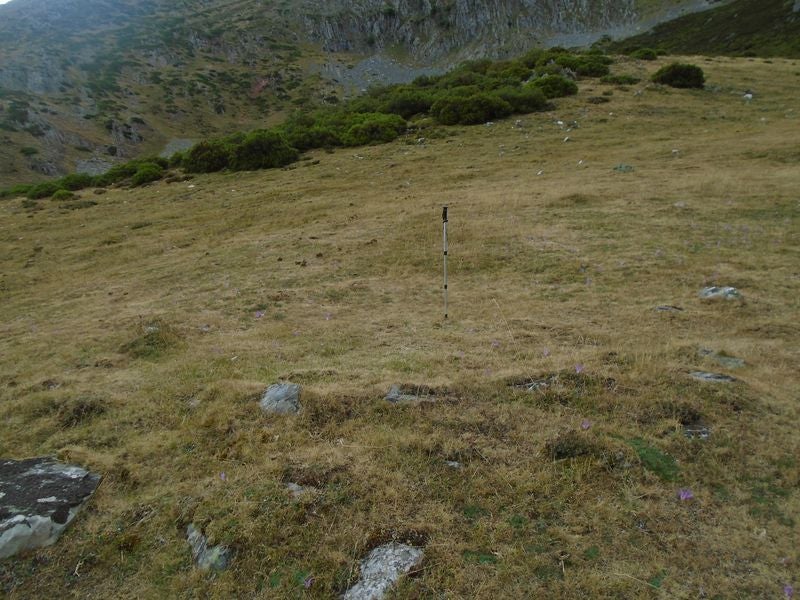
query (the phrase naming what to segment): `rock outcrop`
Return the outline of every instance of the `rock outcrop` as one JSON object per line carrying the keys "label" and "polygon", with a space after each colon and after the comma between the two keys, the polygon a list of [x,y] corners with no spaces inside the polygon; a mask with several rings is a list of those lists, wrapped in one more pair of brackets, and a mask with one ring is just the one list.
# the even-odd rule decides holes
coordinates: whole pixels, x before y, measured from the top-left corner
{"label": "rock outcrop", "polygon": [[100,484],[101,477],[77,466],[67,465],[46,457],[21,460],[0,460],[0,559],[7,558],[22,552],[53,544],[72,521]]}

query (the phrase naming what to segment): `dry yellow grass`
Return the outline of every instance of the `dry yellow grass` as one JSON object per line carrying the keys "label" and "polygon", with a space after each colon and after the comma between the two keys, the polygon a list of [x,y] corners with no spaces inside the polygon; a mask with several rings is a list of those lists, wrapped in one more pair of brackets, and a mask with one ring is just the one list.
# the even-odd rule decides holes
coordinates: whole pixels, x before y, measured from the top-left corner
{"label": "dry yellow grass", "polygon": [[[0,356],[0,456],[55,455],[102,472],[106,478],[89,506],[55,547],[0,564],[0,583],[11,598],[78,597],[332,597],[353,580],[359,560],[372,545],[393,535],[426,544],[424,567],[395,590],[397,598],[523,598],[782,597],[784,584],[798,580],[798,316],[800,180],[798,65],[789,61],[690,59],[704,67],[711,90],[688,91],[582,83],[580,95],[548,113],[454,131],[448,137],[317,154],[294,170],[196,177],[192,182],[110,191],[85,210],[61,210],[50,200],[32,213],[17,200],[0,203]],[[237,551],[232,569],[214,577],[194,570],[182,530],[191,521]],[[259,393],[277,379],[303,383],[303,412],[297,417],[264,417],[256,406]],[[696,353],[702,346],[745,359],[732,386],[701,384],[688,377],[691,370],[728,371]],[[391,383],[428,384],[446,391],[433,403],[395,407],[381,400]],[[451,319],[442,322],[440,205],[450,204]],[[543,392],[514,392],[508,381],[561,372],[560,383]],[[745,302],[703,302],[697,292],[709,284],[738,286]],[[680,425],[699,417],[712,428],[708,441],[687,440]],[[284,487],[287,480],[316,486],[319,493],[294,503]],[[165,346],[160,350],[141,337],[157,319]],[[626,61],[615,69],[642,74],[660,66]],[[610,104],[590,104],[586,100],[613,89]],[[662,303],[682,306],[680,314],[655,312]],[[690,487],[696,499],[679,502],[677,489]],[[757,91],[751,105],[740,98],[746,87]],[[620,162],[634,166],[632,174],[613,171]],[[567,134],[556,120],[580,124]],[[459,460],[465,468],[453,471],[443,461]],[[666,454],[678,462],[672,479]]]}

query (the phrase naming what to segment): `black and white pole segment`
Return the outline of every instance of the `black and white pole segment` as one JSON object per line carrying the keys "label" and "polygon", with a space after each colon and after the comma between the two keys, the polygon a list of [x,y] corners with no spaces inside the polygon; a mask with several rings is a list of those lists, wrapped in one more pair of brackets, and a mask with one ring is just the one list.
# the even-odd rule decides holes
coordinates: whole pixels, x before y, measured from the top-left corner
{"label": "black and white pole segment", "polygon": [[448,215],[448,208],[445,204],[442,211],[443,231],[443,249],[444,283],[444,318],[448,319],[448,278],[447,269],[448,247],[447,233]]}

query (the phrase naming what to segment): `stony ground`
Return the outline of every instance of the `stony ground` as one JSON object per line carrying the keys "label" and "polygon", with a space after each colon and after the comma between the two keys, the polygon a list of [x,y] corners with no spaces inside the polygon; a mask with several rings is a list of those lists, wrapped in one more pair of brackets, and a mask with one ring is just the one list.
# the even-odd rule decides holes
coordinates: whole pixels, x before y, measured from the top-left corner
{"label": "stony ground", "polygon": [[[361,558],[391,540],[424,549],[425,559],[391,592],[398,598],[642,597],[784,598],[798,582],[798,315],[800,180],[796,91],[800,66],[789,61],[691,59],[706,69],[708,89],[689,91],[583,82],[579,97],[561,102],[557,111],[470,128],[423,130],[396,144],[312,155],[294,170],[200,177],[181,183],[83,196],[67,204],[13,200],[0,204],[0,457],[52,455],[105,476],[92,501],[54,547],[0,563],[0,586],[9,597],[333,597],[357,582]],[[189,525],[233,554],[225,571],[199,571],[186,538]],[[270,415],[258,407],[263,390],[279,380],[301,385],[299,414]],[[450,204],[450,320],[442,321],[440,205]],[[703,300],[700,291],[712,285],[736,287],[741,298]],[[644,75],[659,65],[623,61],[616,71]],[[395,403],[384,400],[392,385],[419,399]],[[707,382],[691,377],[695,371],[729,375],[735,381]]]}

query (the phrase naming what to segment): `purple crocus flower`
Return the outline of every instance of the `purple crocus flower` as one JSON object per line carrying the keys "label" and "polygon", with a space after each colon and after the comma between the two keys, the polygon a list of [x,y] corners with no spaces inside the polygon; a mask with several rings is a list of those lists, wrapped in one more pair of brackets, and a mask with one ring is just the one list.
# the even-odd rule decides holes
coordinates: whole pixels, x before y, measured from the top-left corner
{"label": "purple crocus flower", "polygon": [[305,589],[310,589],[313,585],[316,579],[312,576],[310,575],[304,580],[303,584]]}
{"label": "purple crocus flower", "polygon": [[221,472],[220,474],[220,478],[222,481],[226,481],[227,477],[225,472]]}
{"label": "purple crocus flower", "polygon": [[686,501],[694,499],[693,493],[690,489],[686,488],[682,488],[678,490],[678,498],[682,501]]}
{"label": "purple crocus flower", "polygon": [[794,594],[794,589],[792,585],[787,583],[784,587],[784,591],[785,597],[789,599],[793,598]]}
{"label": "purple crocus flower", "polygon": [[591,429],[590,428],[592,424],[588,419],[584,419],[581,423],[581,429],[585,431],[589,429]]}
{"label": "purple crocus flower", "polygon": [[580,364],[576,364],[575,366],[575,370],[577,374],[579,374],[583,373],[585,369],[584,365]]}
{"label": "purple crocus flower", "polygon": [[265,313],[264,311],[256,311],[254,316],[255,316],[256,319],[261,319],[263,316],[264,318]]}
{"label": "purple crocus flower", "polygon": [[550,352],[549,348],[545,347],[542,352],[543,356],[545,357],[549,357],[551,353]]}

